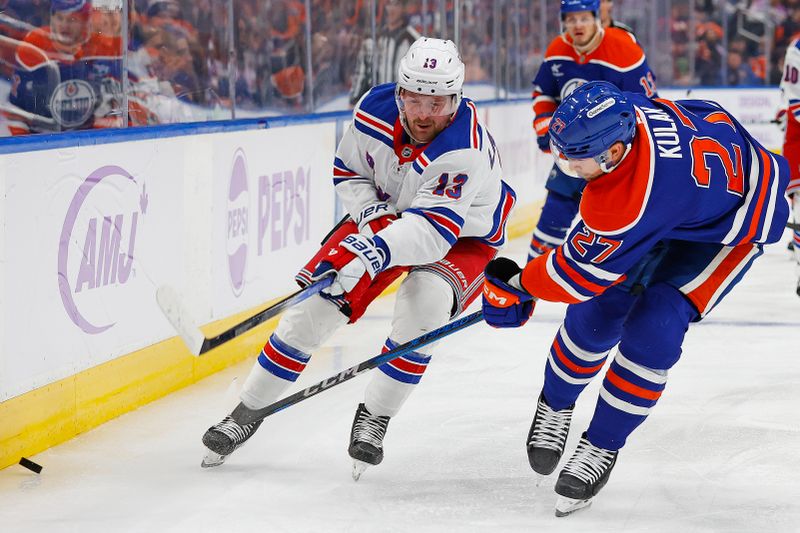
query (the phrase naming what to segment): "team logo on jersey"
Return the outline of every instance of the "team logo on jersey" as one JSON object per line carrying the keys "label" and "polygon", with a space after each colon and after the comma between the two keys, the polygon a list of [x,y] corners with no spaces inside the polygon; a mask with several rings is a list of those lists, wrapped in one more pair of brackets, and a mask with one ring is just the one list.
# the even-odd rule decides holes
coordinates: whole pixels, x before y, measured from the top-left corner
{"label": "team logo on jersey", "polygon": [[401,154],[403,158],[407,158],[411,156],[413,151],[411,147],[407,146],[406,146],[402,148]]}
{"label": "team logo on jersey", "polygon": [[556,117],[550,124],[550,130],[554,133],[558,134],[561,133],[566,125],[564,121],[560,117]]}
{"label": "team logo on jersey", "polygon": [[73,128],[83,125],[93,113],[97,99],[93,88],[87,81],[71,79],[61,83],[55,88],[51,97],[49,106],[51,114],[58,124],[67,129]]}
{"label": "team logo on jersey", "polygon": [[585,83],[587,83],[587,80],[580,78],[573,78],[566,83],[562,88],[560,95],[562,100],[566,98],[576,89]]}

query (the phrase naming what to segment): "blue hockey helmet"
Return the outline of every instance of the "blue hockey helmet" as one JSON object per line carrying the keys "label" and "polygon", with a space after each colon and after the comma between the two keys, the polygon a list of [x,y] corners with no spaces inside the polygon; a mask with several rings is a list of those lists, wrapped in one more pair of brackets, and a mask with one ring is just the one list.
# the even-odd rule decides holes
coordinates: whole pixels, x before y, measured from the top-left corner
{"label": "blue hockey helmet", "polygon": [[561,0],[561,6],[560,11],[562,18],[566,13],[588,11],[593,12],[597,17],[599,14],[600,0]]}
{"label": "blue hockey helmet", "polygon": [[583,159],[594,158],[604,172],[610,172],[608,149],[617,142],[622,142],[628,151],[635,133],[636,121],[634,106],[617,87],[607,81],[594,81],[583,84],[562,101],[552,117],[549,130],[551,142],[551,150],[558,165],[566,173],[575,177],[575,173],[569,170],[568,159]]}

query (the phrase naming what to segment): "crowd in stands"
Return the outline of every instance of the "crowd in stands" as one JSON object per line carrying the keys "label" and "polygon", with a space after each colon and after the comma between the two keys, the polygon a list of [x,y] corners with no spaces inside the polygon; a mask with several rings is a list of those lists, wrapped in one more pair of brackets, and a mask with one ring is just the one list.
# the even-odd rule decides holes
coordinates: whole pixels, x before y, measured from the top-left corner
{"label": "crowd in stands", "polygon": [[[372,28],[370,0],[311,0],[309,13],[304,0],[234,0],[234,22],[230,25],[227,0],[130,0],[128,56],[127,60],[132,100],[152,108],[141,122],[165,122],[230,116],[231,106],[246,113],[294,113],[317,109],[344,109],[354,104],[354,80],[380,49],[370,42]],[[786,46],[800,31],[800,0],[672,0],[671,12],[661,15],[657,24],[670,27],[672,72],[658,72],[661,85],[778,85]],[[503,2],[500,9],[493,0],[461,0],[459,43],[466,66],[468,83],[498,84],[515,92],[526,93],[543,55],[542,45],[560,30],[551,10],[542,10],[539,2]],[[0,74],[13,88],[17,44],[33,29],[50,25],[52,0],[0,0]],[[380,36],[393,13],[402,12],[403,26],[419,33],[438,34],[441,27],[453,28],[453,3],[430,0],[375,0],[376,27]],[[89,31],[120,38],[123,20],[120,0],[94,0]],[[154,95],[181,103],[187,109],[218,110],[203,117],[152,100]],[[643,0],[617,0],[616,5],[635,9]],[[632,24],[642,44],[644,29]],[[542,26],[552,35],[540,36]]]}
{"label": "crowd in stands", "polygon": [[[777,85],[782,75],[784,54],[791,40],[800,34],[800,0],[696,0],[693,21],[688,2],[672,3],[671,26],[672,54],[674,58],[673,84],[710,86]],[[694,49],[694,74],[690,70],[691,50]],[[694,25],[694,35],[690,34]]]}

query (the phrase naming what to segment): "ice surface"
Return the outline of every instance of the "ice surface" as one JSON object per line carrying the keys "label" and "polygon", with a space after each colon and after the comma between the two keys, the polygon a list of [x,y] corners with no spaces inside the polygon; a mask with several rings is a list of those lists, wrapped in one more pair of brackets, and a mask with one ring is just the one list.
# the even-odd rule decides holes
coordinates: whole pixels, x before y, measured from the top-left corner
{"label": "ice surface", "polygon": [[[554,517],[554,475],[538,487],[527,462],[524,443],[542,382],[545,357],[565,307],[540,302],[533,319],[521,330],[493,330],[482,323],[448,337],[440,346],[420,386],[388,429],[385,460],[353,483],[347,448],[350,424],[368,378],[362,376],[270,417],[247,444],[216,469],[200,469],[202,433],[232,408],[231,382],[247,375],[252,361],[240,364],[31,458],[45,467],[40,477],[16,465],[0,471],[0,530],[4,532],[207,532],[544,531],[619,532],[638,531],[800,531],[800,299],[794,293],[794,271],[783,241],[767,249],[743,283],[701,324],[689,329],[681,362],[671,371],[667,389],[652,415],[629,440],[609,481],[591,508],[560,520]],[[389,328],[392,298],[379,300],[358,325],[343,328],[315,357],[293,390],[303,388],[377,353]],[[567,451],[573,450],[591,415],[601,379],[596,379],[578,401]],[[521,259],[526,245],[524,238],[513,242],[505,254]]]}

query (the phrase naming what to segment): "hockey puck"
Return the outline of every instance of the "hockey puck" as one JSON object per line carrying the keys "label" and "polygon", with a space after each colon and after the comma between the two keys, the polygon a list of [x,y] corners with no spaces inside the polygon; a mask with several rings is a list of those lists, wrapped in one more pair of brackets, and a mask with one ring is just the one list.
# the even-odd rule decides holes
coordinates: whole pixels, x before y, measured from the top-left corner
{"label": "hockey puck", "polygon": [[19,464],[24,467],[32,471],[37,474],[40,474],[43,468],[42,466],[24,457],[21,457]]}

